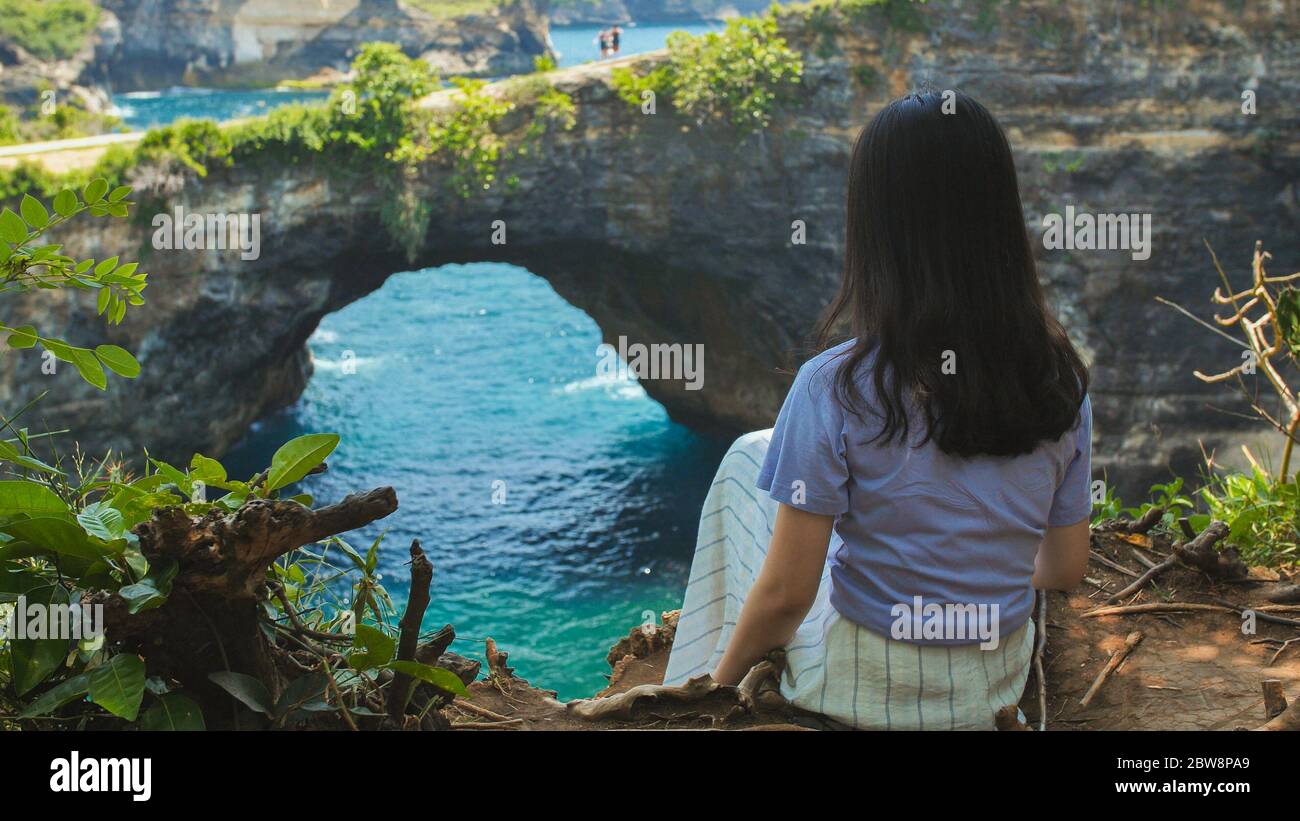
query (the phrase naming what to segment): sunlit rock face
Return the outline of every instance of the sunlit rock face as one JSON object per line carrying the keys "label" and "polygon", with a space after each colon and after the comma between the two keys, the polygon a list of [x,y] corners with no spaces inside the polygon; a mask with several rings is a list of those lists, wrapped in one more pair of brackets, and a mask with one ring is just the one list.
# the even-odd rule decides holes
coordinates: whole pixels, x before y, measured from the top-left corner
{"label": "sunlit rock face", "polygon": [[345,70],[363,43],[380,40],[400,44],[408,54],[422,56],[445,74],[495,76],[532,70],[534,57],[546,53],[547,23],[532,0],[512,0],[498,4],[484,1],[482,10],[453,16],[429,12],[438,4],[407,3],[394,0],[138,0],[107,0],[102,4],[119,19],[124,37],[101,59],[116,91],[155,89],[183,83],[226,86],[256,86],[316,75],[323,70]]}
{"label": "sunlit rock face", "polygon": [[[1202,240],[1210,242],[1236,283],[1244,284],[1254,243],[1261,238],[1274,255],[1275,274],[1300,269],[1296,203],[1299,78],[1295,11],[1192,0],[1151,16],[1100,2],[1056,3],[1043,0],[985,20],[976,4],[928,2],[920,24],[905,30],[877,18],[785,23],[789,38],[807,58],[802,98],[761,136],[737,137],[715,127],[695,128],[663,107],[645,116],[612,93],[607,66],[583,66],[550,75],[578,104],[576,127],[548,132],[536,149],[509,166],[520,182],[462,199],[447,190],[442,167],[432,165],[418,185],[433,212],[426,240],[412,263],[394,250],[379,224],[380,193],[373,183],[332,178],[328,159],[294,166],[218,169],[152,204],[138,221],[96,222],[63,240],[92,257],[140,252],[153,276],[148,303],[109,336],[140,355],[145,373],[135,382],[115,380],[106,396],[80,384],[75,374],[41,376],[37,357],[9,354],[0,381],[0,407],[10,408],[48,388],[40,411],[51,428],[72,427],[92,449],[110,445],[182,457],[195,450],[219,455],[259,416],[296,398],[309,376],[305,342],[322,315],[370,292],[394,271],[455,261],[496,260],[518,263],[549,280],[561,295],[597,319],[608,341],[704,345],[702,389],[669,380],[645,382],[646,389],[684,422],[736,431],[771,425],[817,315],[833,293],[841,260],[846,167],[856,130],[885,101],[918,84],[963,88],[1003,120],[1016,153],[1027,221],[1052,301],[1093,366],[1097,474],[1130,491],[1169,474],[1167,464],[1194,473],[1204,446],[1227,457],[1262,428],[1210,407],[1241,408],[1225,389],[1197,382],[1191,371],[1223,370],[1239,362],[1239,350],[1154,300],[1158,294],[1209,316],[1208,296],[1218,280]],[[197,212],[260,212],[261,257],[248,263],[235,252],[154,251],[147,217],[178,204]],[[1122,251],[1048,250],[1040,241],[1043,215],[1078,210],[1151,215],[1150,258]],[[88,301],[52,300],[38,293],[26,311],[43,332],[85,344],[105,337]],[[513,139],[531,122],[526,106],[500,123]],[[1255,91],[1256,114],[1242,113],[1242,93]],[[505,244],[493,243],[496,220],[506,228]],[[805,226],[806,242],[794,242],[796,220]]]}

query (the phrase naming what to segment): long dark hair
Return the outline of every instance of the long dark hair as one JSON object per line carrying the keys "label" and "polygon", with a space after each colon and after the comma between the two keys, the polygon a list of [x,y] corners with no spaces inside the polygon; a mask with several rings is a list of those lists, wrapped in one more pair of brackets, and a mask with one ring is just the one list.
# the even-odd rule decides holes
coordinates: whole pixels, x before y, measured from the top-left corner
{"label": "long dark hair", "polygon": [[[925,422],[925,442],[933,439],[942,452],[960,456],[1024,454],[1072,429],[1088,386],[1088,370],[1045,302],[1025,224],[1011,150],[1001,126],[981,104],[959,92],[925,91],[895,100],[882,109],[861,132],[854,147],[848,186],[845,265],[840,290],[818,328],[819,348],[829,347],[834,333],[848,324],[856,341],[839,364],[834,387],[841,405],[862,419],[865,410],[883,422],[873,441],[909,441],[909,407]],[[874,352],[874,407],[867,408],[855,377],[859,365]]]}

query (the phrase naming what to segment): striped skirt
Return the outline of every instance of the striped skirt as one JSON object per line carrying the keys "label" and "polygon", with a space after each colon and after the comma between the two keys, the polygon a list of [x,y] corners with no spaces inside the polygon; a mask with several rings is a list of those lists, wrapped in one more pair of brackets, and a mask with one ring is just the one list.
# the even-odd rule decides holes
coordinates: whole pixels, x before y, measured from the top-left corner
{"label": "striped skirt", "polygon": [[[985,651],[977,645],[925,645],[895,641],[845,619],[830,604],[830,567],[826,565],[813,607],[787,646],[787,666],[782,679],[781,693],[796,706],[860,729],[905,730],[993,729],[994,715],[1001,708],[1018,702],[1028,675],[1033,649],[1033,622],[1004,637],[997,648]],[[778,503],[756,488],[757,476],[769,443],[771,430],[745,434],[732,445],[722,462],[703,507],[692,569],[665,677],[665,684],[677,684],[712,671],[721,658],[735,626],[745,598],[758,575],[768,547]]]}

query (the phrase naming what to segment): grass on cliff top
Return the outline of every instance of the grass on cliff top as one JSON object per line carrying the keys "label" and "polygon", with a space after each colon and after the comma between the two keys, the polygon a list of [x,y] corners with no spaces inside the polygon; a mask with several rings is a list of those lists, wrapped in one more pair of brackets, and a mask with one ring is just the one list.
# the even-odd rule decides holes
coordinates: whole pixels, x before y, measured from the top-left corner
{"label": "grass on cliff top", "polygon": [[487,14],[501,5],[497,0],[404,0],[405,3],[440,20],[466,16]]}
{"label": "grass on cliff top", "polygon": [[100,11],[97,5],[89,0],[0,0],[0,39],[13,42],[42,60],[69,59],[81,49],[87,36],[98,22]]}

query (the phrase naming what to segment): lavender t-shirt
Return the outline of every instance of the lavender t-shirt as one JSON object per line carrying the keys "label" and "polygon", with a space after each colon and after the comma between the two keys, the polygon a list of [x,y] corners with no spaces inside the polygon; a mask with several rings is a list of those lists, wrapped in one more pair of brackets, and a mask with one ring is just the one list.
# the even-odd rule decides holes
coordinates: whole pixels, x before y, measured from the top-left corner
{"label": "lavender t-shirt", "polygon": [[[946,644],[984,643],[973,627],[966,634],[929,632],[918,611],[935,606],[970,615],[973,606],[996,615],[996,631],[1004,637],[1029,620],[1034,597],[1030,582],[1036,554],[1047,528],[1075,524],[1090,516],[1091,406],[1085,396],[1077,425],[1058,439],[1022,456],[965,458],[944,454],[932,441],[921,445],[867,443],[878,431],[878,418],[868,412],[860,417],[844,410],[835,396],[835,378],[851,341],[820,354],[801,367],[776,423],[757,485],[778,501],[809,512],[836,517],[831,544],[831,605],[845,617],[880,634],[904,640]],[[873,402],[870,356],[861,364],[856,380],[866,403]],[[913,423],[912,444],[924,436]]]}

